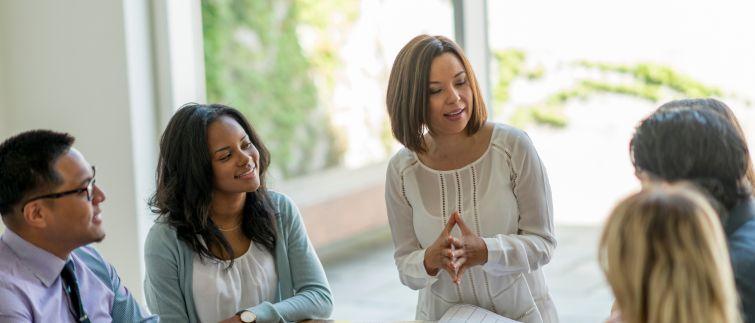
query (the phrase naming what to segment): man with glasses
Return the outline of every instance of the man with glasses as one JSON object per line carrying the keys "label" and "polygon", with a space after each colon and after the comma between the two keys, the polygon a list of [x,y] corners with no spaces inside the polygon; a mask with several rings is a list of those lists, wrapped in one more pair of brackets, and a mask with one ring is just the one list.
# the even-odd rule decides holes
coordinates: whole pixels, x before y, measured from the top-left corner
{"label": "man with glasses", "polygon": [[88,244],[104,240],[100,205],[105,199],[105,194],[95,183],[95,170],[72,145],[75,139],[71,135],[45,130],[36,130],[19,134],[0,144],[0,215],[7,228],[0,238],[0,322],[158,322],[158,317],[146,315],[120,280],[114,268]]}

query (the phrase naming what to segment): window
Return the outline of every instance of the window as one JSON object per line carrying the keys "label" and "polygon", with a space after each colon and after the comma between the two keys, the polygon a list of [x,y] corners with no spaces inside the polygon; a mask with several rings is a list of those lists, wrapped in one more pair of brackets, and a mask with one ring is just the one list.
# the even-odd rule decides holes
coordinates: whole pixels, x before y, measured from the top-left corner
{"label": "window", "polygon": [[385,92],[392,62],[399,49],[414,36],[425,33],[453,36],[453,14],[450,0],[398,1],[304,0],[282,1],[223,1],[203,0],[202,7],[208,102],[224,103],[242,110],[259,132],[271,151],[273,177],[285,180],[335,167],[356,168],[386,160],[395,149],[395,142],[391,136],[385,108]]}

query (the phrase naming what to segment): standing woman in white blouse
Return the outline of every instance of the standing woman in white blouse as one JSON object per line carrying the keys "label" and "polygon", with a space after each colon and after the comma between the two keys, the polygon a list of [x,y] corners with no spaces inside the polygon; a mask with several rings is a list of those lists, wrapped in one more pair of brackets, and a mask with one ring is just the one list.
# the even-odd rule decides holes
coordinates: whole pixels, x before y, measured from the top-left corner
{"label": "standing woman in white blouse", "polygon": [[386,193],[387,210],[395,248],[394,256],[402,284],[419,291],[416,320],[437,320],[454,304],[472,304],[522,322],[558,322],[556,310],[548,291],[542,269],[550,260],[556,245],[550,187],[544,167],[530,139],[524,131],[506,125],[487,122],[486,108],[473,71],[459,46],[446,37],[422,35],[411,40],[397,55],[390,76],[387,94],[387,107],[394,137],[405,146],[390,161],[387,172]]}
{"label": "standing woman in white blouse", "polygon": [[267,190],[265,183],[266,172],[270,163],[270,155],[259,137],[244,116],[233,108],[217,104],[187,104],[180,108],[171,119],[161,138],[156,191],[149,204],[159,216],[149,233],[145,245],[146,274],[145,293],[148,306],[152,312],[159,315],[162,322],[260,322],[277,322],[327,318],[332,310],[332,298],[322,266],[308,238],[298,210],[291,200],[283,194]]}

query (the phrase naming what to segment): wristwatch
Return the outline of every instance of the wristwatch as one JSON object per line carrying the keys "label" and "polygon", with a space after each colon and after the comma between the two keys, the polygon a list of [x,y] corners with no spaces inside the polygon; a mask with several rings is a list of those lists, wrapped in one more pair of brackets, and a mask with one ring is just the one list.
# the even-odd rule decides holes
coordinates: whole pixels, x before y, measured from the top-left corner
{"label": "wristwatch", "polygon": [[256,315],[250,311],[246,310],[244,310],[238,313],[242,322],[247,323],[251,323],[256,321]]}

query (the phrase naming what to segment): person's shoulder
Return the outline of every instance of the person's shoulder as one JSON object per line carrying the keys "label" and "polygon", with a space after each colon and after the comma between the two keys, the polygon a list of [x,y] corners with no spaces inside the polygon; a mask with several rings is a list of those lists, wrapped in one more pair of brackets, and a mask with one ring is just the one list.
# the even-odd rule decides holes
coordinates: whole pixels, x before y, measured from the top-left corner
{"label": "person's shoulder", "polygon": [[101,255],[91,244],[82,246],[74,250],[74,254],[85,259],[88,262],[94,261],[99,262],[105,262],[104,258]]}
{"label": "person's shoulder", "polygon": [[493,133],[492,138],[499,140],[511,139],[516,140],[521,140],[525,138],[529,138],[527,132],[514,126],[503,123],[495,122],[490,122],[493,128]]}
{"label": "person's shoulder", "polygon": [[3,259],[3,261],[0,261],[0,274],[6,271],[11,267],[13,267],[18,260],[18,258],[14,252],[4,243],[0,243],[0,259]]}
{"label": "person's shoulder", "polygon": [[744,223],[735,231],[727,237],[730,253],[731,260],[734,268],[735,273],[746,273],[747,276],[752,275],[755,271],[755,217],[751,216],[748,220]]}
{"label": "person's shoulder", "polygon": [[178,241],[176,229],[173,226],[166,222],[161,220],[158,220],[154,222],[147,235],[145,243],[145,249],[153,248],[160,245],[177,245]]}
{"label": "person's shoulder", "polygon": [[290,230],[291,227],[295,227],[297,223],[301,222],[301,216],[297,207],[293,200],[287,195],[277,191],[267,190],[267,194],[272,204],[275,214],[275,218],[281,225],[281,229],[284,231]]}
{"label": "person's shoulder", "polygon": [[148,236],[152,235],[161,236],[176,236],[176,229],[171,225],[165,221],[158,220],[153,223],[148,233]]}
{"label": "person's shoulder", "polygon": [[731,246],[732,252],[742,252],[750,254],[755,262],[755,217],[751,217],[741,225],[737,230],[727,237]]}
{"label": "person's shoulder", "polygon": [[16,254],[9,249],[4,243],[0,243],[0,259],[3,259],[0,262],[0,285],[12,285],[13,282],[16,281],[15,277],[25,271],[22,265],[20,265],[20,261]]}
{"label": "person's shoulder", "polygon": [[0,314],[25,318],[25,321],[31,321],[32,314],[31,313],[33,309],[30,307],[30,303],[23,301],[27,299],[32,299],[35,295],[28,292],[26,282],[28,281],[18,279],[17,273],[5,272],[0,269]]}
{"label": "person's shoulder", "polygon": [[523,130],[510,125],[505,124],[501,123],[491,122],[493,129],[491,140],[493,143],[509,145],[517,144],[521,144],[523,143],[528,144],[531,142],[527,132]]}
{"label": "person's shoulder", "polygon": [[755,199],[750,198],[738,204],[731,210],[728,218],[725,224],[728,227],[727,230],[735,230],[727,237],[731,240],[742,241],[751,243],[755,245]]}
{"label": "person's shoulder", "polygon": [[78,260],[84,263],[88,267],[92,270],[99,269],[103,270],[103,274],[110,274],[108,269],[112,266],[100,253],[92,244],[87,244],[89,245],[82,246],[74,250],[73,253]]}
{"label": "person's shoulder", "polygon": [[400,173],[407,168],[417,164],[418,160],[416,154],[411,151],[405,147],[403,147],[393,155],[389,161],[387,170],[388,174],[396,174]]}
{"label": "person's shoulder", "polygon": [[275,216],[278,220],[283,222],[290,221],[293,214],[297,213],[298,209],[295,203],[292,198],[285,194],[281,192],[273,190],[268,189],[266,193],[272,204],[273,211],[275,212]]}
{"label": "person's shoulder", "polygon": [[268,189],[267,192],[268,197],[273,204],[277,212],[279,212],[285,209],[295,206],[293,200],[287,195],[281,192],[276,191]]}
{"label": "person's shoulder", "polygon": [[105,284],[111,288],[113,288],[112,284],[113,278],[117,275],[112,265],[104,259],[100,253],[90,244],[78,248],[74,250],[72,257],[85,266]]}
{"label": "person's shoulder", "polygon": [[[28,282],[37,282],[38,280],[33,272],[29,268],[25,261],[20,258],[17,253],[12,250],[6,243],[0,242],[0,284],[3,288],[22,289]],[[10,230],[6,228],[5,230]]]}
{"label": "person's shoulder", "polygon": [[401,147],[389,160],[389,165],[397,165],[408,164],[413,162],[417,159],[416,154],[412,152],[412,151],[405,147]]}

